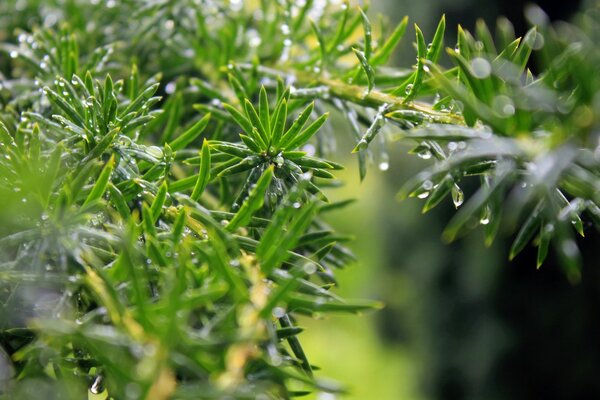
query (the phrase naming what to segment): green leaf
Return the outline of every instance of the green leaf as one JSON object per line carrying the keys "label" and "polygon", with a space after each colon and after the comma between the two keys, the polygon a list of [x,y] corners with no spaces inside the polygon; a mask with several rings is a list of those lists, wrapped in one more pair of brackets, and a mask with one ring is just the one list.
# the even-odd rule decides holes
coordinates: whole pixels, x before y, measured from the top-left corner
{"label": "green leaf", "polygon": [[337,51],[338,46],[342,45],[344,38],[344,32],[348,18],[349,10],[350,8],[347,3],[344,3],[344,8],[342,14],[341,20],[338,24],[335,35],[329,45],[327,49],[327,53],[331,54]]}
{"label": "green leaf", "polygon": [[173,151],[177,151],[186,147],[200,135],[205,129],[210,121],[211,115],[212,114],[208,113],[188,129],[175,139],[169,143],[169,145]]}
{"label": "green leaf", "polygon": [[319,45],[320,51],[320,60],[321,68],[324,68],[327,64],[328,55],[327,54],[327,49],[324,38],[320,29],[316,23],[311,19],[310,21],[311,27],[317,39]]}
{"label": "green leaf", "polygon": [[70,104],[59,94],[48,87],[44,87],[44,92],[48,97],[49,100],[64,112],[67,117],[73,122],[79,126],[84,128],[85,124],[84,119],[71,104]]}
{"label": "green leaf", "polygon": [[318,118],[288,143],[285,147],[285,149],[293,149],[301,146],[307,142],[323,125],[328,119],[329,113],[327,112]]}
{"label": "green leaf", "polygon": [[369,300],[365,301],[355,300],[357,301],[351,301],[347,300],[343,302],[335,300],[326,300],[320,297],[311,296],[303,294],[295,294],[288,299],[288,305],[289,309],[293,310],[297,309],[308,310],[315,312],[351,312],[355,313],[383,308],[383,304],[381,302]]}
{"label": "green leaf", "polygon": [[227,230],[231,232],[241,226],[245,226],[250,220],[254,213],[256,213],[263,205],[265,194],[270,185],[274,170],[274,166],[269,166],[261,176],[247,198],[233,218],[229,222],[226,227]]}
{"label": "green leaf", "polygon": [[267,132],[271,132],[271,125],[269,109],[269,105],[266,90],[264,86],[261,86],[259,98],[259,115],[262,125]]}
{"label": "green leaf", "polygon": [[175,131],[180,124],[180,120],[182,115],[183,109],[183,97],[181,92],[175,92],[168,100],[168,105],[166,109],[167,117],[167,121],[162,134],[160,141],[162,143],[166,143],[170,142],[173,135]]}
{"label": "green leaf", "polygon": [[243,143],[252,151],[256,153],[260,153],[261,149],[257,143],[251,138],[250,137],[240,133],[239,136]]}
{"label": "green leaf", "polygon": [[239,158],[231,159],[230,164],[226,163],[223,163],[223,170],[218,167],[214,169],[213,173],[216,173],[218,177],[222,177],[239,173],[246,171],[255,167],[255,166],[263,161],[260,156],[248,156],[241,160]]}
{"label": "green leaf", "polygon": [[517,235],[511,246],[509,254],[509,260],[512,260],[517,255],[521,252],[526,245],[532,238],[535,233],[539,228],[541,223],[541,217],[540,215],[543,209],[543,201],[540,201],[534,210],[522,226]]}
{"label": "green leaf", "polygon": [[281,139],[283,135],[285,129],[285,125],[287,118],[287,101],[284,99],[277,108],[276,110],[274,122],[272,129],[272,133],[271,144],[273,147],[278,148]]}
{"label": "green leaf", "polygon": [[108,190],[109,188],[111,202],[123,220],[127,220],[131,215],[129,207],[122,193],[116,186],[109,182]]}
{"label": "green leaf", "polygon": [[487,25],[483,19],[477,19],[475,31],[479,40],[483,43],[483,49],[485,53],[490,54],[496,54],[497,52],[492,35],[487,26]]}
{"label": "green leaf", "polygon": [[280,232],[277,238],[271,242],[267,239],[270,236],[265,233],[257,250],[257,255],[261,262],[261,269],[267,275],[281,263],[285,261],[289,255],[287,251],[293,249],[297,241],[309,226],[316,210],[316,203],[312,202],[303,206],[298,210],[296,215],[289,224],[285,233],[281,231],[283,227],[280,220],[271,224],[266,230],[271,231]]}
{"label": "green leaf", "polygon": [[526,34],[521,42],[519,47],[515,53],[512,61],[519,67],[519,71],[522,73],[525,69],[529,60],[531,53],[538,35],[537,29],[533,26]]}
{"label": "green leaf", "polygon": [[[138,68],[136,64],[133,64],[132,67],[131,72],[128,83],[128,96],[130,100],[130,101],[134,101],[134,99],[138,96],[139,80],[139,73]],[[88,90],[93,91],[88,86]]]}
{"label": "green leaf", "polygon": [[95,200],[100,199],[103,195],[107,188],[110,177],[115,165],[115,159],[113,154],[107,162],[102,170],[90,192],[83,204],[84,206]]}
{"label": "green leaf", "polygon": [[364,11],[360,7],[359,9],[360,14],[362,22],[364,35],[364,57],[367,63],[369,62],[371,57],[372,51],[372,30],[370,21],[368,17]]}
{"label": "green leaf", "polygon": [[243,105],[248,96],[244,87],[240,82],[234,75],[230,73],[228,76],[229,82],[235,93],[240,105]]}
{"label": "green leaf", "polygon": [[380,108],[371,124],[365,133],[352,151],[352,153],[356,153],[366,149],[370,143],[377,135],[381,130],[385,124],[385,118],[384,116],[387,111],[388,106],[384,105],[380,107]]}
{"label": "green leaf", "polygon": [[392,53],[403,37],[406,31],[407,26],[408,22],[408,18],[406,15],[396,27],[392,33],[386,40],[384,44],[375,52],[371,60],[371,65],[382,65],[387,63],[391,57]]}
{"label": "green leaf", "polygon": [[458,235],[466,223],[473,218],[478,211],[485,205],[489,198],[503,190],[510,177],[514,172],[514,164],[507,162],[497,166],[493,179],[489,187],[481,187],[469,201],[461,207],[448,224],[443,233],[443,238],[448,242],[453,241]]}
{"label": "green leaf", "polygon": [[156,223],[162,212],[163,206],[167,197],[167,193],[168,189],[166,182],[163,182],[158,191],[152,203],[150,211],[153,219],[152,223]]}
{"label": "green leaf", "polygon": [[210,175],[211,157],[210,146],[207,140],[205,139],[202,146],[201,155],[201,160],[199,173],[192,193],[190,197],[192,200],[197,201],[202,193],[203,193],[207,185],[210,180]]}
{"label": "green leaf", "polygon": [[536,265],[537,265],[538,270],[545,260],[547,256],[550,241],[553,235],[554,227],[552,224],[545,224],[547,225],[542,224],[540,228],[538,248]]}
{"label": "green leaf", "polygon": [[302,157],[297,159],[296,158],[295,163],[301,166],[309,168],[330,169],[334,169],[334,166],[328,161],[323,160],[318,158],[307,156]]}
{"label": "green leaf", "polygon": [[368,83],[366,94],[370,93],[374,86],[375,77],[375,73],[364,53],[357,49],[353,48],[353,51],[359,60],[361,66],[367,77],[367,85]]}
{"label": "green leaf", "polygon": [[290,127],[287,131],[283,136],[280,141],[279,147],[285,149],[289,148],[288,144],[293,141],[304,126],[310,117],[314,108],[314,102],[311,102],[299,115],[294,121]]}
{"label": "green leaf", "polygon": [[436,206],[449,194],[454,182],[453,181],[452,177],[447,175],[431,192],[431,193],[427,198],[427,200],[422,210],[423,214],[427,212]]}
{"label": "green leaf", "polygon": [[581,219],[577,213],[572,205],[564,195],[561,190],[557,188],[555,193],[558,200],[563,208],[563,209],[559,215],[559,218],[564,219],[568,218],[573,226],[580,236],[584,237],[583,223]]}
{"label": "green leaf", "polygon": [[427,46],[426,46],[423,34],[419,27],[415,24],[416,37],[417,45],[417,64],[415,73],[412,85],[405,96],[404,103],[407,103],[413,99],[417,94],[420,89],[421,85],[423,81],[424,73],[424,61],[427,56]]}
{"label": "green leaf", "polygon": [[214,149],[220,152],[228,154],[240,158],[244,158],[253,154],[253,152],[244,146],[227,142],[214,141],[207,142],[213,150]]}
{"label": "green leaf", "polygon": [[428,47],[425,58],[430,61],[436,63],[438,60],[442,50],[446,24],[445,21],[445,15],[443,15],[439,22],[435,32],[434,37],[431,43]]}
{"label": "green leaf", "polygon": [[245,99],[244,105],[246,114],[253,127],[252,131],[252,135],[255,135],[254,130],[255,128],[259,135],[262,141],[266,146],[270,141],[270,132],[267,132],[265,128],[262,124],[256,110],[252,104],[248,99]]}
{"label": "green leaf", "polygon": [[226,103],[223,103],[223,106],[229,113],[235,121],[243,130],[246,134],[251,135],[253,130],[252,123],[240,112],[234,107]]}
{"label": "green leaf", "polygon": [[[33,162],[38,162],[40,155],[40,129],[38,124],[36,123],[33,127],[29,147],[29,159]],[[7,130],[1,122],[0,121],[0,131]],[[4,134],[8,135],[8,131]],[[5,145],[9,145],[6,142]]]}
{"label": "green leaf", "polygon": [[131,112],[136,112],[155,94],[157,90],[160,85],[158,82],[154,84],[149,86],[133,101],[118,115],[122,118],[127,115]]}

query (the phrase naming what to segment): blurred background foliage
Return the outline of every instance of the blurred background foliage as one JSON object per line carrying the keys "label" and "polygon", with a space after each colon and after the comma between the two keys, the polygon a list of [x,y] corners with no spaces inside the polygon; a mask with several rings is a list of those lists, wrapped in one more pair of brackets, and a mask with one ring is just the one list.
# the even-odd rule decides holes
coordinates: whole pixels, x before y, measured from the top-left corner
{"label": "blurred background foliage", "polygon": [[[354,245],[359,263],[340,274],[341,291],[383,300],[387,305],[383,311],[361,318],[334,318],[326,327],[312,321],[303,339],[319,365],[333,377],[346,382],[362,382],[351,386],[351,399],[587,399],[600,397],[600,381],[596,378],[600,365],[600,346],[597,340],[600,329],[600,273],[598,266],[600,235],[593,230],[577,241],[583,255],[582,281],[574,285],[568,282],[554,257],[550,257],[541,269],[535,269],[536,249],[529,245],[520,256],[510,262],[506,258],[512,239],[501,234],[490,248],[483,246],[482,228],[449,245],[443,243],[441,233],[455,211],[449,200],[422,216],[422,202],[413,198],[400,203],[393,201],[395,191],[426,162],[406,155],[408,148],[391,142],[390,172],[374,171],[364,182],[359,183],[355,171],[349,170],[341,197],[361,194],[356,204],[335,214],[334,226],[361,237]],[[453,38],[457,23],[471,31],[480,17],[493,27],[500,15],[514,23],[517,35],[522,36],[529,26],[526,19],[526,1],[462,0],[458,1],[430,0],[419,1],[389,0],[373,2],[372,13],[381,12],[395,22],[407,15],[428,35],[432,35],[441,14],[447,15],[448,37]],[[576,11],[594,4],[580,1],[558,2],[549,0],[535,2],[554,20],[570,20]],[[397,50],[395,62],[400,66],[409,66],[414,60],[400,57],[409,53],[410,41],[404,41],[405,51]],[[475,188],[467,187],[464,195],[468,198]]]}

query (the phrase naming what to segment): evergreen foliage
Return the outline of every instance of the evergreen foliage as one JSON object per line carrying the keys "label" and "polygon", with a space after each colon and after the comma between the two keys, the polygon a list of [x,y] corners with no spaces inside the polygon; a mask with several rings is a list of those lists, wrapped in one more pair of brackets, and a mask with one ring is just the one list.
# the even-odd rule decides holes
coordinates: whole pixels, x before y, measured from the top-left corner
{"label": "evergreen foliage", "polygon": [[[354,5],[322,2],[161,0],[154,1],[10,0],[0,3],[0,199],[0,266],[2,309],[0,340],[15,375],[2,395],[26,399],[33,385],[50,388],[61,398],[81,398],[88,390],[117,398],[290,398],[310,391],[337,392],[342,388],[313,376],[314,367],[301,347],[296,316],[333,312],[360,312],[381,306],[377,302],[342,299],[334,293],[334,271],[354,259],[344,243],[348,238],[333,231],[320,216],[349,203],[330,203],[322,190],[337,183],[336,143],[327,121],[329,113],[345,118],[363,180],[374,152],[382,169],[389,167],[384,142],[391,137],[415,144],[412,153],[434,161],[400,188],[398,197],[416,196],[425,199],[424,213],[449,197],[459,209],[443,234],[448,241],[481,223],[489,245],[501,227],[516,236],[509,257],[515,257],[531,240],[539,247],[538,267],[553,247],[571,281],[579,278],[579,255],[574,236],[600,225],[599,64],[597,7],[582,15],[575,24],[550,25],[540,8],[528,8],[528,17],[535,26],[522,38],[516,38],[509,21],[501,21],[494,36],[482,22],[473,34],[459,28],[456,47],[446,48],[444,16],[432,36],[415,27],[416,65],[408,70],[389,67],[389,60],[408,29],[407,17],[394,27],[372,23],[365,10]],[[459,186],[469,179],[480,180],[479,190],[467,200]],[[536,52],[536,73],[529,68],[532,50]],[[447,55],[452,67],[438,62]]]}

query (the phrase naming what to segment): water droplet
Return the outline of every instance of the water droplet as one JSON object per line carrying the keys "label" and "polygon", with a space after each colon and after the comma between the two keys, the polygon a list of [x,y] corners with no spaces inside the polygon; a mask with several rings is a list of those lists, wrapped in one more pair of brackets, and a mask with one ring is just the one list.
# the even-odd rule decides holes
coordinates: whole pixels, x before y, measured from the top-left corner
{"label": "water droplet", "polygon": [[511,116],[515,114],[515,107],[513,102],[511,98],[507,96],[503,95],[499,95],[494,98],[492,105],[494,109],[498,111],[505,116]]}
{"label": "water droplet", "polygon": [[[249,46],[254,48],[259,46],[260,45],[262,41],[260,37],[258,34],[252,35],[249,34]],[[284,43],[285,45],[285,40]]]}
{"label": "water droplet", "polygon": [[[283,361],[283,359],[280,355],[276,354],[275,354],[270,357],[271,363],[273,366],[277,366],[276,367],[281,365]],[[268,400],[269,398],[268,396],[264,395],[264,397],[258,397],[262,395],[261,394],[257,395],[256,400]]]}
{"label": "water droplet", "polygon": [[577,256],[578,252],[578,248],[574,240],[570,239],[566,239],[562,244],[562,250],[566,256],[572,258]]}
{"label": "water droplet", "polygon": [[388,170],[390,165],[389,160],[389,156],[386,152],[382,152],[380,156],[378,167],[380,171],[386,171]]}
{"label": "water droplet", "polygon": [[277,167],[280,168],[283,166],[284,162],[284,160],[282,156],[280,155],[276,157],[275,160],[274,160]]}
{"label": "water droplet", "polygon": [[481,226],[482,225],[486,225],[489,224],[491,216],[491,210],[486,206],[483,211],[480,221]]}
{"label": "water droplet", "polygon": [[99,375],[100,376],[97,376],[89,390],[92,394],[96,395],[101,394],[104,390],[103,377]]}
{"label": "water droplet", "polygon": [[459,207],[463,204],[464,200],[464,194],[463,192],[458,185],[454,184],[452,188],[452,198],[455,208]]}
{"label": "water droplet", "polygon": [[165,91],[167,94],[171,94],[175,92],[176,88],[176,83],[174,82],[169,82],[165,87]]}
{"label": "water droplet", "polygon": [[13,59],[18,57],[19,53],[16,51],[14,50],[9,53],[9,54],[12,59],[13,57]]}
{"label": "water droplet", "polygon": [[368,142],[364,139],[362,139],[357,143],[356,148],[360,151],[367,149],[368,145]]}
{"label": "water droplet", "polygon": [[542,34],[538,32],[536,32],[534,40],[531,46],[531,49],[534,50],[540,50],[544,45],[544,38]]}
{"label": "water droplet", "polygon": [[[140,397],[141,391],[140,387],[138,384],[134,383],[130,383],[126,385],[125,390],[126,397],[129,399],[136,399]],[[108,2],[107,5],[108,7]]]}
{"label": "water droplet", "polygon": [[272,310],[272,314],[274,318],[282,318],[286,313],[285,309],[281,307],[276,307]]}
{"label": "water droplet", "polygon": [[485,58],[477,57],[471,60],[471,65],[473,76],[479,79],[484,79],[490,76],[491,72],[491,65]]}
{"label": "water droplet", "polygon": [[309,262],[305,264],[304,263],[303,268],[304,272],[309,275],[314,273],[317,271],[317,267],[315,263]]}
{"label": "water droplet", "polygon": [[411,92],[413,88],[413,84],[409,84],[406,86],[405,93],[407,95],[411,93],[409,92]]}
{"label": "water droplet", "polygon": [[427,192],[423,192],[417,195],[418,198],[420,199],[424,199],[428,197],[430,193],[431,192],[425,191]]}
{"label": "water droplet", "polygon": [[335,400],[338,398],[332,393],[324,392],[320,392],[317,396],[317,400]]}
{"label": "water droplet", "polygon": [[417,153],[417,156],[425,160],[427,160],[431,158],[432,156],[432,154],[430,150],[428,149],[423,149]]}
{"label": "water droplet", "polygon": [[514,115],[515,111],[515,109],[514,105],[510,104],[506,104],[502,109],[502,112],[506,115]]}
{"label": "water droplet", "polygon": [[243,1],[241,0],[230,0],[229,4],[232,11],[239,11],[242,9],[243,5]]}

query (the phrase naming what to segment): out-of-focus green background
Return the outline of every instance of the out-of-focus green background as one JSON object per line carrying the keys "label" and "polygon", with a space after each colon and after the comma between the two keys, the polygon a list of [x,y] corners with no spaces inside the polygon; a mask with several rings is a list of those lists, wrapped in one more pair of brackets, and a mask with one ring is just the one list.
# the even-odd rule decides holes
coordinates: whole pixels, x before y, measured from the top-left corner
{"label": "out-of-focus green background", "polygon": [[[312,362],[322,368],[322,375],[347,383],[350,391],[346,399],[600,399],[600,275],[598,259],[599,235],[592,232],[581,244],[584,258],[583,281],[575,286],[569,284],[552,257],[542,270],[535,270],[535,250],[529,249],[512,263],[505,260],[511,238],[501,235],[491,248],[485,248],[477,231],[451,245],[444,244],[439,236],[454,211],[450,200],[426,215],[421,215],[422,202],[412,199],[399,204],[394,199],[395,192],[406,179],[427,162],[407,154],[408,147],[390,141],[387,146],[391,159],[390,169],[384,172],[377,170],[377,155],[364,183],[358,182],[355,159],[340,160],[350,167],[341,177],[347,186],[329,192],[333,199],[358,198],[355,204],[331,216],[330,221],[340,231],[355,235],[358,239],[350,245],[360,261],[338,275],[343,295],[381,299],[387,304],[383,311],[358,317],[329,317],[326,323],[305,319],[300,322],[308,328],[301,336]],[[522,35],[527,28],[524,1],[458,0],[454,1],[432,0],[413,1],[391,0],[372,2],[371,14],[383,13],[393,22],[407,15],[422,28],[427,38],[431,36],[442,13],[446,13],[449,37],[454,37],[457,23],[471,30],[480,16],[493,28],[498,15],[505,15],[514,22],[516,33]],[[581,5],[578,1],[562,2],[545,1],[538,4],[555,20],[568,20]],[[402,59],[400,55],[412,54],[409,47],[413,31],[407,33],[404,51],[398,50],[397,65],[408,66],[415,58]],[[345,132],[344,121],[338,121],[336,131]],[[329,394],[316,399],[330,400]],[[348,136],[339,139],[341,147]],[[467,197],[472,188],[464,187]]]}

